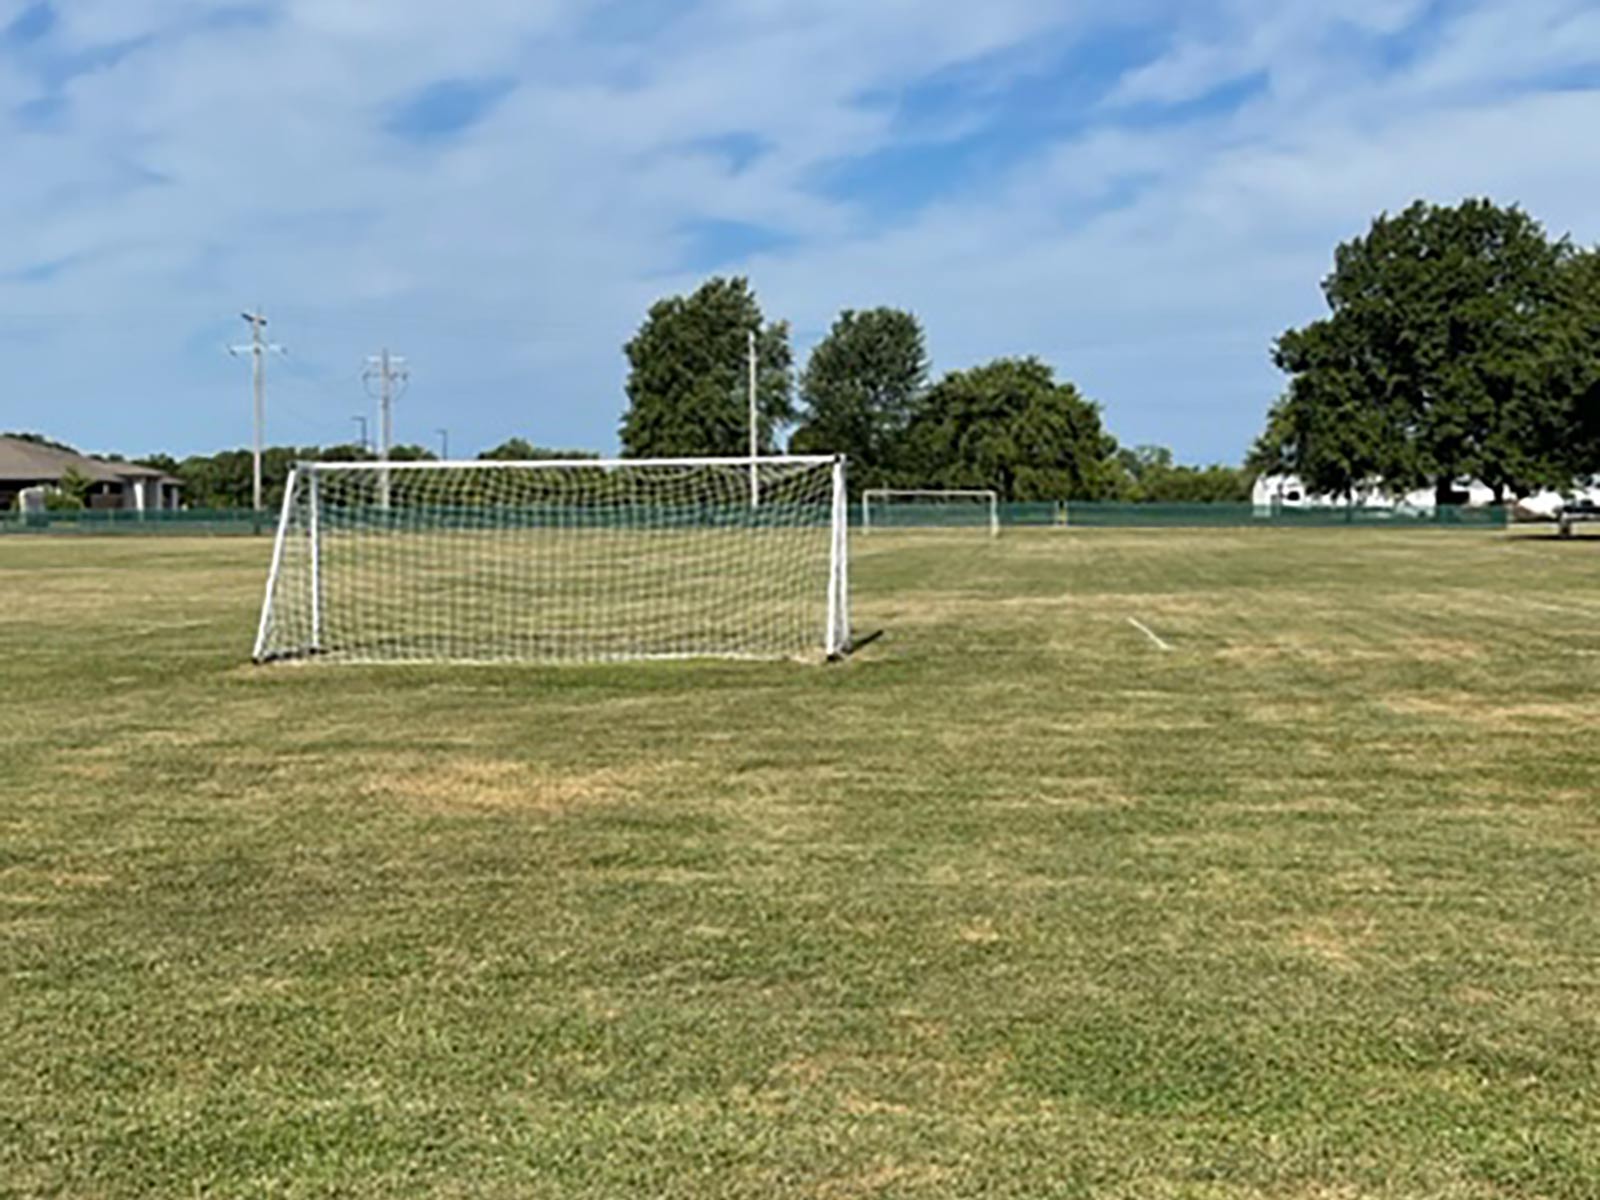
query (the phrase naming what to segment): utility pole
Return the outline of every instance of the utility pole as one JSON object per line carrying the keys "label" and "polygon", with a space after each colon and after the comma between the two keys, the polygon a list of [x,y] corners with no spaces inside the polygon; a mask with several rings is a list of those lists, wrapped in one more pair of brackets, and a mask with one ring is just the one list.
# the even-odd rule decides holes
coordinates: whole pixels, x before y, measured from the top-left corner
{"label": "utility pole", "polygon": [[[375,395],[379,402],[377,458],[387,463],[393,442],[392,415],[393,402],[404,390],[409,381],[409,371],[404,357],[391,355],[385,347],[379,355],[369,356],[362,378],[370,395]],[[389,472],[380,472],[380,507],[389,508]],[[377,392],[373,392],[374,381],[377,385]]]}
{"label": "utility pole", "polygon": [[358,414],[351,417],[352,421],[358,423],[359,431],[359,446],[363,451],[367,450],[369,446],[367,428],[367,417],[363,414]]}
{"label": "utility pole", "polygon": [[228,347],[230,355],[238,356],[248,353],[252,361],[253,422],[253,473],[252,506],[259,513],[262,508],[262,460],[264,429],[265,387],[265,360],[268,353],[285,354],[283,347],[267,342],[264,335],[267,320],[258,305],[255,312],[244,311],[240,316],[251,326],[251,341],[249,345]]}
{"label": "utility pole", "polygon": [[441,461],[449,461],[449,429],[441,427],[434,430],[441,436]]}
{"label": "utility pole", "polygon": [[758,376],[758,357],[756,331],[748,330],[747,341],[749,445],[750,502],[753,509],[759,506],[759,484],[756,460],[759,455],[757,386]]}

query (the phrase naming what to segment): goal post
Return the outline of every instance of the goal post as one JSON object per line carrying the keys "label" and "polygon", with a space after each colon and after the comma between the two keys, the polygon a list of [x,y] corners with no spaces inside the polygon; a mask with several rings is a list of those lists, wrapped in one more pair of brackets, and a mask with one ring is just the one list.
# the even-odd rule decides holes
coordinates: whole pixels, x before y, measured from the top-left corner
{"label": "goal post", "polygon": [[849,651],[848,533],[845,460],[829,456],[765,456],[757,458],[621,459],[388,463],[302,462],[288,478],[252,657],[257,661],[317,655],[358,662],[570,662],[709,657],[757,658],[838,657]]}
{"label": "goal post", "polygon": [[998,536],[1000,531],[998,492],[992,489],[906,489],[874,488],[864,490],[861,497],[861,525],[864,532],[886,527],[974,527],[986,529],[990,536]]}

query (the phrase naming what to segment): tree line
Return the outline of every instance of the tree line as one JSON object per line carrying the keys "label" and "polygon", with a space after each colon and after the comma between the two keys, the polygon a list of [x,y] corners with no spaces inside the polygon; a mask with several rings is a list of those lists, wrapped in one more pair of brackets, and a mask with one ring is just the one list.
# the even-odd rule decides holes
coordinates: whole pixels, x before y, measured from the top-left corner
{"label": "tree line", "polygon": [[688,296],[668,297],[652,306],[638,332],[624,347],[629,366],[620,439],[627,457],[744,456],[749,448],[749,345],[758,351],[755,385],[759,453],[778,453],[786,429],[788,452],[848,455],[851,491],[874,487],[993,488],[1005,500],[1241,500],[1249,496],[1250,479],[1241,468],[1180,466],[1164,447],[1121,448],[1104,427],[1099,407],[1037,357],[1003,358],[931,379],[925,333],[915,314],[888,307],[842,312],[796,376],[787,322],[767,322],[747,279],[713,277]]}
{"label": "tree line", "polygon": [[[182,482],[184,506],[199,509],[238,509],[250,507],[253,487],[253,455],[249,449],[231,449],[208,455],[193,455],[180,459],[162,452],[130,460],[116,453],[90,455],[107,463],[128,462],[161,470]],[[269,508],[280,505],[290,472],[298,462],[377,461],[377,456],[370,448],[353,442],[328,445],[277,445],[262,448],[263,501]],[[543,447],[514,436],[476,456],[478,460],[523,461],[541,459],[598,459],[594,452]],[[84,507],[89,481],[69,467],[60,484],[47,498],[48,507],[59,510]],[[439,456],[421,445],[403,444],[392,447],[389,456],[391,462],[436,461]],[[33,432],[7,432],[2,435],[76,453],[72,446]]]}
{"label": "tree line", "polygon": [[753,335],[759,351],[758,401],[760,450],[775,452],[779,430],[792,427],[789,450],[848,454],[853,487],[993,487],[1006,499],[1219,501],[1246,499],[1257,474],[1296,473],[1312,491],[1348,497],[1372,484],[1396,492],[1431,486],[1442,504],[1455,500],[1461,480],[1481,479],[1501,501],[1545,487],[1565,490],[1600,467],[1600,252],[1554,238],[1521,208],[1472,198],[1450,208],[1419,201],[1396,215],[1379,214],[1366,233],[1338,246],[1322,288],[1330,315],[1278,337],[1271,358],[1289,379],[1242,467],[1180,467],[1162,447],[1121,448],[1104,427],[1101,408],[1037,357],[1004,358],[930,379],[925,333],[913,313],[890,308],[844,311],[795,376],[786,322],[766,322],[746,279],[712,278],[690,295],[660,300],[625,349],[630,367],[621,439],[628,455],[747,452],[745,345]]}

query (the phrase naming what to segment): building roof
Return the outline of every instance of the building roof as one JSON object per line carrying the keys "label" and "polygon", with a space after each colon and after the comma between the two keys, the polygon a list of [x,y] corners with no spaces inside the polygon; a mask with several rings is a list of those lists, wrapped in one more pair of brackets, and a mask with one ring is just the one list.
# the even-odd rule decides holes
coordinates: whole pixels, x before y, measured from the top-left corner
{"label": "building roof", "polygon": [[157,469],[130,463],[107,462],[74,452],[13,437],[0,436],[0,482],[32,484],[58,481],[70,469],[96,483],[121,483],[141,479],[152,479],[169,484],[180,484],[179,480]]}

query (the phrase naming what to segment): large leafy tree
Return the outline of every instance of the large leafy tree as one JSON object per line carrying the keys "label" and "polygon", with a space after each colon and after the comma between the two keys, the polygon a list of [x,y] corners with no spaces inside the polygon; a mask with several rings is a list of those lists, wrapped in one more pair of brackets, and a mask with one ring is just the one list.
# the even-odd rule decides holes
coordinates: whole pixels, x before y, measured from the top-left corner
{"label": "large leafy tree", "polygon": [[849,457],[852,487],[880,486],[892,479],[916,402],[927,385],[928,362],[925,337],[918,319],[909,312],[882,307],[862,312],[846,310],[836,320],[827,336],[813,349],[801,378],[801,423],[790,441],[791,449],[799,453],[843,453]]}
{"label": "large leafy tree", "polygon": [[624,346],[630,367],[626,388],[629,404],[620,428],[624,453],[633,457],[742,455],[748,452],[747,337],[756,332],[760,367],[757,386],[759,443],[763,452],[772,452],[776,427],[792,419],[792,365],[787,323],[765,324],[757,299],[744,278],[711,278],[690,295],[665,298],[654,304],[636,335]]}
{"label": "large leafy tree", "polygon": [[1557,399],[1551,436],[1567,449],[1566,464],[1569,475],[1591,476],[1600,473],[1600,248],[1575,254],[1564,266],[1562,281],[1566,315],[1559,332],[1560,349],[1556,356],[1557,365],[1551,385]]}
{"label": "large leafy tree", "polygon": [[1104,499],[1114,492],[1118,475],[1115,440],[1103,430],[1098,406],[1083,397],[1072,384],[1057,382],[1049,365],[1032,358],[1000,360],[945,376],[924,394],[908,429],[903,481],[913,486],[993,488],[1006,500]]}
{"label": "large leafy tree", "polygon": [[1396,215],[1379,215],[1365,235],[1337,247],[1333,271],[1322,285],[1330,315],[1278,339],[1274,361],[1292,378],[1252,458],[1293,468],[1317,488],[1344,492],[1375,476],[1400,485],[1431,483],[1444,493],[1458,476],[1477,476],[1504,494],[1560,479],[1570,455],[1561,440],[1557,380],[1570,372],[1570,348],[1560,334],[1571,319],[1563,276],[1573,252],[1565,241],[1552,241],[1529,214],[1483,200],[1469,200],[1452,208],[1418,203]]}
{"label": "large leafy tree", "polygon": [[1365,352],[1356,329],[1333,320],[1323,320],[1281,336],[1273,360],[1292,377],[1287,392],[1270,413],[1266,430],[1253,449],[1246,465],[1261,473],[1296,472],[1313,490],[1348,496],[1363,483],[1376,478],[1409,483],[1422,473],[1415,459],[1416,446],[1407,429],[1404,401],[1393,394],[1372,356]]}

